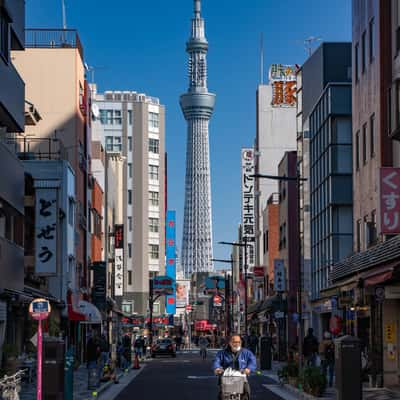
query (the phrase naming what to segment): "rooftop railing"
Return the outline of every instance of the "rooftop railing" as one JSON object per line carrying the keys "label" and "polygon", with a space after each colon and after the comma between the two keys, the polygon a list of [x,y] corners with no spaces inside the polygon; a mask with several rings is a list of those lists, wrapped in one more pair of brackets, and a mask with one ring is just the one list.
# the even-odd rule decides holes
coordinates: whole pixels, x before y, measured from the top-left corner
{"label": "rooftop railing", "polygon": [[76,48],[79,52],[83,61],[83,48],[78,35],[77,31],[72,29],[25,29],[25,48]]}

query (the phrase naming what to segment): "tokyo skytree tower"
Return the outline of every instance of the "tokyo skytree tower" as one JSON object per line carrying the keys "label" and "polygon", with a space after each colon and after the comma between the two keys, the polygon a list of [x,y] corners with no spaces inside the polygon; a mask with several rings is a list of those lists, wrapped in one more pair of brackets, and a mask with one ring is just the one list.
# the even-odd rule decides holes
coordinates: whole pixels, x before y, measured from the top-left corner
{"label": "tokyo skytree tower", "polygon": [[204,19],[201,18],[201,0],[194,0],[194,16],[192,23],[191,36],[186,45],[186,50],[189,55],[188,69],[189,83],[188,91],[180,97],[180,103],[183,113],[188,125],[187,136],[185,195],[184,221],[182,247],[182,265],[185,276],[189,278],[192,272],[209,272],[213,271],[212,254],[212,225],[209,138],[208,125],[213,112],[215,101],[215,94],[209,93],[207,87],[207,64],[206,57],[208,49],[208,43],[205,37]]}

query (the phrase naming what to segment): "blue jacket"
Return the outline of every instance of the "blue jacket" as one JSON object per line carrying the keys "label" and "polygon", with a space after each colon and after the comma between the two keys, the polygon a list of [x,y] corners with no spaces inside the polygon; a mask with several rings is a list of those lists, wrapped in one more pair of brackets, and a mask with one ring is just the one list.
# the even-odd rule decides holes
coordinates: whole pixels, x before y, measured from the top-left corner
{"label": "blue jacket", "polygon": [[[216,355],[216,357],[213,363],[213,370],[219,368],[226,369],[230,367],[233,368],[233,355],[229,347],[225,349],[220,351]],[[247,349],[244,348],[240,351],[238,359],[239,365],[239,370],[243,370],[247,368],[253,373],[257,367],[256,363],[256,359],[253,353]]]}

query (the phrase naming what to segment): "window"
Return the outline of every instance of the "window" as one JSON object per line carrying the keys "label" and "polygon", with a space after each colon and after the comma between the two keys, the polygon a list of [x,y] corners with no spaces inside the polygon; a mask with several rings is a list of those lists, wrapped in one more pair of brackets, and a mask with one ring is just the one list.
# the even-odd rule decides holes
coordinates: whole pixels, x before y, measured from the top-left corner
{"label": "window", "polygon": [[159,219],[157,218],[149,218],[149,231],[151,232],[158,233],[159,231]]}
{"label": "window", "polygon": [[369,24],[369,55],[370,63],[372,63],[375,57],[375,20],[376,19],[372,18]]}
{"label": "window", "polygon": [[127,271],[128,277],[128,285],[132,285],[132,271]]}
{"label": "window", "polygon": [[360,144],[360,133],[361,132],[357,131],[356,136],[355,157],[356,170],[359,170],[359,162]]}
{"label": "window", "polygon": [[128,204],[131,205],[132,203],[132,190],[128,190]]}
{"label": "window", "polygon": [[400,126],[400,80],[397,80],[396,83],[396,98],[395,117],[395,129],[399,128]]}
{"label": "window", "polygon": [[132,110],[129,110],[127,111],[128,115],[128,124],[131,125],[132,125]]}
{"label": "window", "polygon": [[363,150],[363,164],[366,164],[367,158],[367,124],[364,124],[362,128],[362,138],[363,144],[362,142]]}
{"label": "window", "polygon": [[149,128],[159,128],[159,113],[149,112],[148,118]]}
{"label": "window", "polygon": [[359,46],[358,42],[355,46],[354,52],[354,56],[355,64],[354,62],[355,74],[355,79],[357,83],[359,80]]}
{"label": "window", "polygon": [[[121,306],[121,311],[126,314],[131,315],[132,313],[132,304],[129,302],[123,302]],[[129,273],[128,275],[128,280],[129,278]],[[128,272],[130,272],[129,270]]]}
{"label": "window", "polygon": [[100,120],[101,124],[105,125],[107,122],[107,110],[101,109],[100,112]]}
{"label": "window", "polygon": [[370,118],[370,155],[372,159],[375,155],[375,114],[373,114]]}
{"label": "window", "polygon": [[159,193],[157,192],[150,191],[149,194],[149,199],[150,205],[154,206],[158,206],[159,204]]}
{"label": "window", "polygon": [[158,180],[159,178],[159,167],[154,165],[149,165],[149,180]]}
{"label": "window", "polygon": [[149,247],[149,255],[151,259],[159,259],[159,247],[158,245],[150,244]]}
{"label": "window", "polygon": [[128,171],[128,177],[131,178],[132,178],[132,163],[128,163],[127,165]]}
{"label": "window", "polygon": [[108,125],[112,125],[113,123],[113,110],[106,110],[106,124]]}
{"label": "window", "polygon": [[132,231],[132,218],[130,215],[128,218],[128,230],[131,231]]}
{"label": "window", "polygon": [[0,8],[0,54],[8,63],[9,59],[9,22],[6,16],[2,11]]}
{"label": "window", "polygon": [[117,125],[121,125],[122,123],[122,119],[121,110],[114,110],[114,123]]}
{"label": "window", "polygon": [[128,137],[128,151],[132,151],[132,137]]}
{"label": "window", "polygon": [[69,197],[68,208],[68,222],[70,226],[74,226],[74,220],[75,206],[75,202],[73,198],[71,197]]}
{"label": "window", "polygon": [[357,221],[356,230],[356,251],[359,252],[360,252],[361,248],[361,220],[359,220]]}
{"label": "window", "polygon": [[159,154],[159,141],[158,139],[154,139],[150,138],[149,141],[149,152],[156,153],[154,154]]}
{"label": "window", "polygon": [[366,31],[364,31],[362,35],[362,50],[361,48],[362,54],[362,72],[364,73],[366,69],[367,60],[366,45]]}
{"label": "window", "polygon": [[128,243],[128,258],[132,258],[132,244],[130,243]]}
{"label": "window", "polygon": [[106,136],[106,151],[122,152],[122,141],[121,137]]}

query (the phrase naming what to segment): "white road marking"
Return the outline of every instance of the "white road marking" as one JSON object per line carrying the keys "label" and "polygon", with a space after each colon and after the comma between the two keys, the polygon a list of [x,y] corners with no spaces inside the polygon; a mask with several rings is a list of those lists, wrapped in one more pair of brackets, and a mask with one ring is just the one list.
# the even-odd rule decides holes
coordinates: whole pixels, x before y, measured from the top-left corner
{"label": "white road marking", "polygon": [[294,396],[283,387],[279,385],[269,385],[263,384],[264,387],[270,391],[286,400],[299,400],[297,399],[299,398]]}
{"label": "white road marking", "polygon": [[214,379],[216,378],[215,375],[211,375],[213,376],[189,376],[186,378],[191,379],[195,379],[199,380],[204,379]]}

